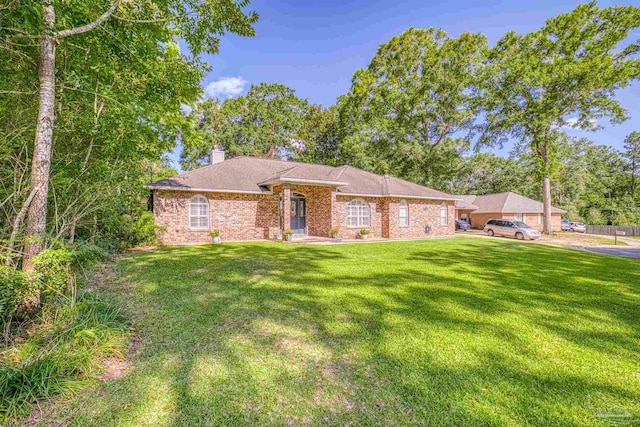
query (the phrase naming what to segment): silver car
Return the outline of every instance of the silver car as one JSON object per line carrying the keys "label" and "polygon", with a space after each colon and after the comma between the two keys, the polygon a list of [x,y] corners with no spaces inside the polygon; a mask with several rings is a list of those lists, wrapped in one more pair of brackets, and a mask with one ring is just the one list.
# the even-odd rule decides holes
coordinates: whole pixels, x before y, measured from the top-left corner
{"label": "silver car", "polygon": [[494,219],[490,219],[485,225],[483,230],[490,236],[495,236],[514,237],[520,240],[528,239],[533,240],[540,238],[540,232],[521,221],[514,220]]}
{"label": "silver car", "polygon": [[570,222],[569,230],[567,230],[571,232],[586,233],[586,227],[584,223],[580,222]]}

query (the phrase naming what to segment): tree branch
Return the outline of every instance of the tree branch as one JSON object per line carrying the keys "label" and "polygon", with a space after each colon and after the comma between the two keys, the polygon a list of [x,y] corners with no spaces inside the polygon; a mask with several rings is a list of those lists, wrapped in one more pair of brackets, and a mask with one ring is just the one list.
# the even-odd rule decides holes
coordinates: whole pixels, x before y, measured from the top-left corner
{"label": "tree branch", "polygon": [[111,16],[115,19],[120,20],[125,22],[136,23],[155,23],[170,22],[179,20],[187,17],[196,13],[195,11],[191,11],[180,15],[169,18],[145,19],[132,19],[115,15]]}
{"label": "tree branch", "polygon": [[97,27],[103,22],[111,17],[120,3],[121,0],[115,0],[108,10],[94,21],[86,25],[78,27],[72,29],[64,30],[55,33],[55,38],[58,39],[79,34],[89,31]]}
{"label": "tree branch", "polygon": [[20,228],[23,219],[26,214],[29,207],[34,198],[37,193],[37,189],[34,188],[31,193],[25,201],[19,212],[17,214],[15,218],[12,231],[9,240],[7,250],[6,261],[6,265],[9,266],[12,264],[12,254],[14,247],[14,243]]}
{"label": "tree branch", "polygon": [[0,90],[0,94],[6,94],[25,95],[33,95],[37,93],[35,91],[31,92],[13,91],[4,90]]}

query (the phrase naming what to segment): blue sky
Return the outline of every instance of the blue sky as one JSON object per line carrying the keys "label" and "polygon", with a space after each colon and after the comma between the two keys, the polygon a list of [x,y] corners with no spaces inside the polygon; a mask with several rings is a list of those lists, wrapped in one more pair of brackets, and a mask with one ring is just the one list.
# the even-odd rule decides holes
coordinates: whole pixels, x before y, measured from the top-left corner
{"label": "blue sky", "polygon": [[[213,67],[202,83],[210,95],[223,98],[245,93],[250,84],[264,82],[282,83],[294,89],[298,96],[325,105],[333,104],[338,96],[348,91],[353,73],[359,68],[366,67],[380,45],[409,27],[440,27],[454,37],[465,31],[484,33],[492,44],[507,31],[527,32],[539,29],[547,18],[573,9],[580,1],[554,0],[520,0],[484,1],[462,0],[437,1],[419,0],[321,0],[317,1],[293,0],[254,0],[248,8],[261,14],[256,27],[256,36],[252,38],[225,36],[221,43],[220,54],[202,57]],[[597,142],[621,148],[625,136],[633,130],[640,130],[640,84],[636,84],[620,92],[618,98],[629,111],[631,119],[620,125],[614,126],[604,122],[605,129],[585,135]],[[612,5],[610,1],[600,1],[600,7]]]}

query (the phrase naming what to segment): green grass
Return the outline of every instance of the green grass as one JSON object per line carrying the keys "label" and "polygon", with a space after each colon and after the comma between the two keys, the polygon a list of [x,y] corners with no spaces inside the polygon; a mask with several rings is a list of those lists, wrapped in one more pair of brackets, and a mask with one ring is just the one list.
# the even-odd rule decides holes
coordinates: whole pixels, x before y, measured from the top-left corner
{"label": "green grass", "polygon": [[560,426],[603,425],[640,419],[640,261],[504,240],[460,239],[327,246],[272,243],[232,244],[166,248],[130,256],[119,262],[123,278],[107,287],[126,304],[143,343],[125,377],[97,386],[75,399],[56,414],[76,426],[299,425],[416,425],[443,426],[518,425]]}
{"label": "green grass", "polygon": [[67,306],[51,308],[52,313],[48,313],[46,320],[32,326],[26,339],[0,351],[0,424],[27,415],[35,403],[76,393],[89,385],[102,370],[105,357],[123,357],[130,338],[126,322],[117,305],[112,302],[83,291],[74,307]]}

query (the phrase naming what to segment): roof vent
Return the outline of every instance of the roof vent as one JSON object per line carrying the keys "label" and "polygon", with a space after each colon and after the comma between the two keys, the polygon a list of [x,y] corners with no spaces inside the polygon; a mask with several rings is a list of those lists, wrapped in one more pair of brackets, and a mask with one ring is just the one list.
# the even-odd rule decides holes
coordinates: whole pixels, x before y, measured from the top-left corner
{"label": "roof vent", "polygon": [[210,165],[211,165],[223,162],[225,159],[225,151],[221,150],[219,145],[214,145],[211,151],[210,156]]}

